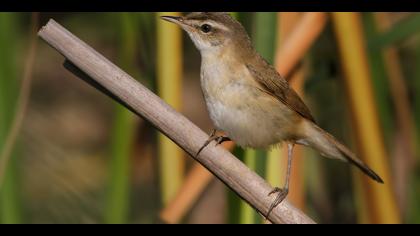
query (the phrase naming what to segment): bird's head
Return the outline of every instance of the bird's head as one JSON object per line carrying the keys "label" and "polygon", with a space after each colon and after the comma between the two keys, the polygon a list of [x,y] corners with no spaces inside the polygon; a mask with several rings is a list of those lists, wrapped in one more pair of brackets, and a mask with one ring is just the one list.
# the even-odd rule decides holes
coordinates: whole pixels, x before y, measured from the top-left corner
{"label": "bird's head", "polygon": [[227,13],[221,12],[194,12],[182,17],[168,16],[162,16],[161,18],[165,20],[176,24],[182,27],[182,29],[186,31],[196,46],[202,53],[206,51],[219,49],[232,43],[244,43],[243,40],[249,41],[249,38],[245,30],[242,25]]}

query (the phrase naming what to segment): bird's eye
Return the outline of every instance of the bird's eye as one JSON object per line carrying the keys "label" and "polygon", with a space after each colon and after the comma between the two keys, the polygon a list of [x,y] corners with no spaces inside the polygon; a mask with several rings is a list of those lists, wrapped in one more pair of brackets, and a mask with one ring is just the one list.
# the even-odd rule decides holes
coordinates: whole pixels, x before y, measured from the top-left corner
{"label": "bird's eye", "polygon": [[209,33],[212,29],[212,27],[208,24],[203,24],[201,27],[201,31],[205,33]]}

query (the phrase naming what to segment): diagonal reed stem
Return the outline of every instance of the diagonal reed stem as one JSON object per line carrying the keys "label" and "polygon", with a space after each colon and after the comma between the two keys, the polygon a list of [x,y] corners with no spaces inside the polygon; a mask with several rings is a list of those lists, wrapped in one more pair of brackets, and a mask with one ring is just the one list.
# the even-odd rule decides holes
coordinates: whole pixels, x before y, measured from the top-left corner
{"label": "diagonal reed stem", "polygon": [[[275,196],[267,196],[272,189],[269,184],[226,150],[219,146],[211,145],[204,149],[199,156],[194,157],[199,148],[207,139],[207,134],[201,130],[189,120],[177,112],[157,96],[115,65],[53,20],[51,20],[39,31],[38,35],[65,57],[69,64],[74,64],[80,71],[73,71],[77,74],[81,74],[86,81],[122,103],[128,108],[148,121],[209,170],[247,202],[262,214],[266,214]],[[315,223],[311,219],[286,201],[283,202],[270,213],[269,220],[274,223]]]}

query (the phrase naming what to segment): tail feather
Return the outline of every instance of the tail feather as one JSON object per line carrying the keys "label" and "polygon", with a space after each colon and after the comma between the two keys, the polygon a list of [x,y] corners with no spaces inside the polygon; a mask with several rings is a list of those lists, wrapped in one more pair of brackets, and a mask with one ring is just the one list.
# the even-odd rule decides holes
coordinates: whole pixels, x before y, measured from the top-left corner
{"label": "tail feather", "polygon": [[340,159],[348,162],[356,166],[363,172],[374,180],[380,183],[384,183],[380,176],[378,175],[366,165],[366,164],[356,157],[356,155],[349,150],[349,149],[339,142],[331,135],[322,129],[312,122],[306,120],[306,136],[305,143],[310,146],[321,152],[321,154],[327,157]]}

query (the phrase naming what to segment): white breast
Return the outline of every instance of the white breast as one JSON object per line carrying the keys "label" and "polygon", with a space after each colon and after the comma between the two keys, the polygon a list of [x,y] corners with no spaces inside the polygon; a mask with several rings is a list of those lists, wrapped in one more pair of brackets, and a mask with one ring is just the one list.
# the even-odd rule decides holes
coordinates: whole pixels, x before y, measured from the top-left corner
{"label": "white breast", "polygon": [[239,145],[244,147],[265,148],[288,138],[290,132],[287,128],[290,121],[289,117],[291,114],[290,110],[282,104],[260,90],[246,78],[250,76],[249,71],[244,67],[238,67],[234,69],[219,60],[210,60],[215,63],[202,63],[201,72],[201,83],[203,92],[211,119],[217,129],[225,132],[234,141]]}

